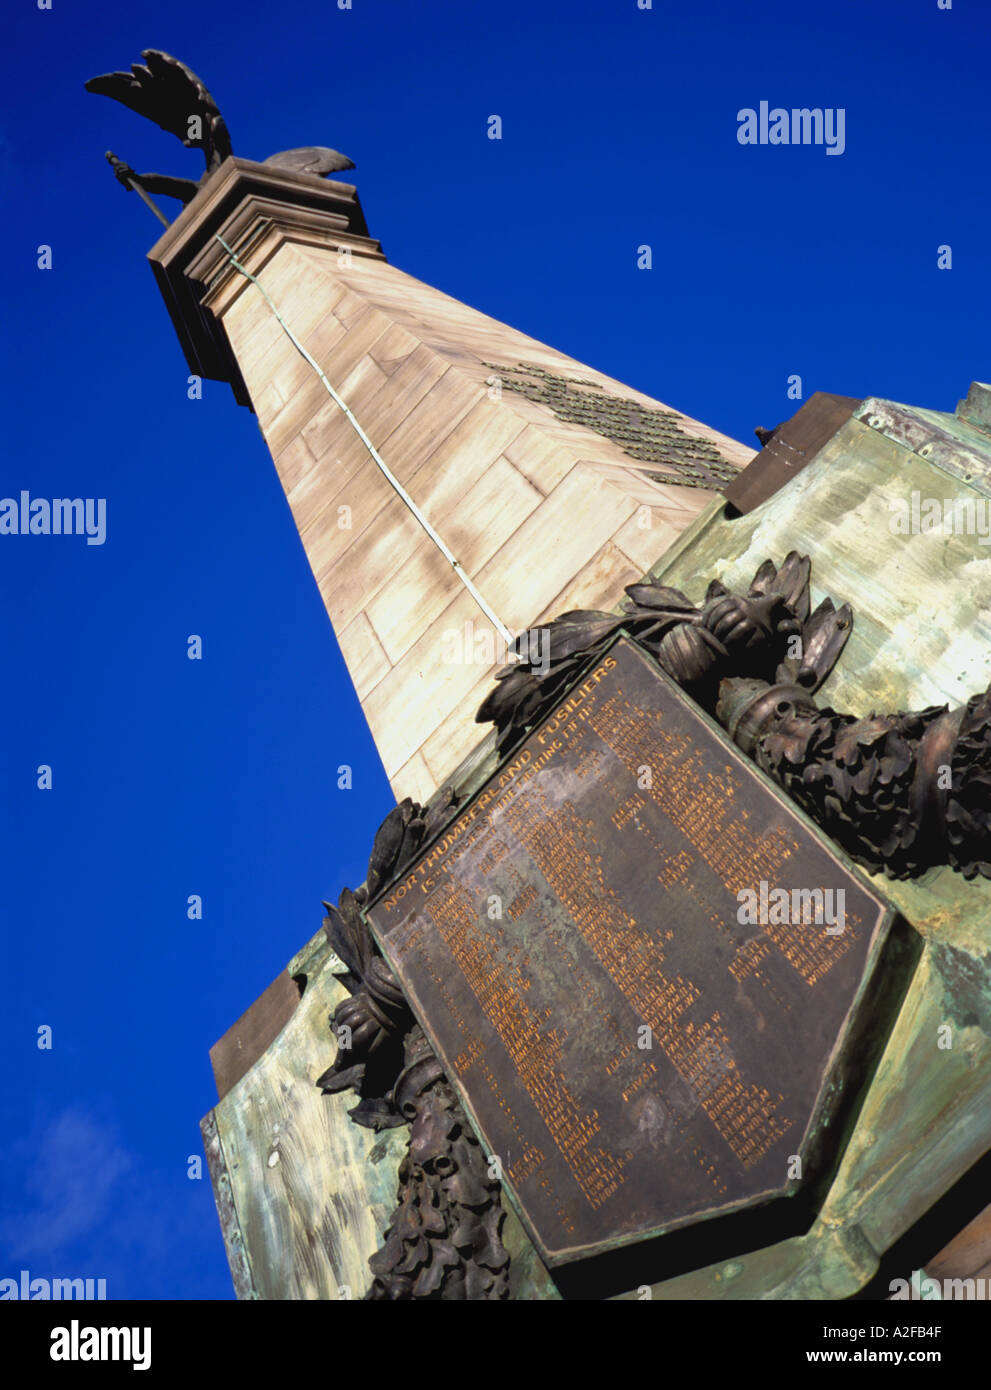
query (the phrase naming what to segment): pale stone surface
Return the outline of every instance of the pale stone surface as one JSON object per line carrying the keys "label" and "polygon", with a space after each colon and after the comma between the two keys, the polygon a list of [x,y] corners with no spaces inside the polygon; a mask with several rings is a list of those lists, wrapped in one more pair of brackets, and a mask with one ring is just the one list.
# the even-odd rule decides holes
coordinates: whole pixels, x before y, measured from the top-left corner
{"label": "pale stone surface", "polygon": [[480,588],[505,623],[516,630],[525,629],[557,594],[586,567],[590,557],[635,510],[636,503],[606,482],[590,467],[580,463],[525,521],[476,577]]}
{"label": "pale stone surface", "polygon": [[391,663],[366,613],[359,613],[352,623],[343,628],[338,636],[339,645],[357,694],[360,700],[382,680],[387,676],[391,668]]}
{"label": "pale stone surface", "polygon": [[437,787],[437,782],[421,753],[417,752],[398,770],[393,779],[394,785],[397,781],[404,789],[397,793],[397,800],[407,796],[422,804],[426,803]]}
{"label": "pale stone surface", "polygon": [[[633,460],[616,443],[580,425],[562,421],[544,404],[492,386],[498,369],[524,361],[655,408],[661,404],[470,308],[379,259],[356,256],[348,264],[332,247],[267,235],[260,252],[265,287],[389,466],[513,634],[568,607],[615,607],[624,585],[641,576],[714,494],[650,480],[650,466]],[[456,632],[487,627],[486,619],[399,495],[379,471],[344,413],[274,321],[260,293],[219,288],[212,292],[259,417],[348,667],[396,795],[424,798],[486,732],[472,718],[504,653],[487,666],[476,658],[444,661]],[[742,466],[753,452],[694,421],[681,419],[683,431],[714,442],[728,461]],[[651,528],[636,521],[642,507],[650,506]]]}
{"label": "pale stone surface", "polygon": [[[437,508],[435,525],[471,577],[475,574],[538,506],[541,495],[504,458],[498,458],[484,471],[476,484],[450,508]],[[402,576],[402,585],[385,586],[368,604],[369,616],[391,659],[397,661],[422,632],[423,625],[437,616],[461,587],[451,568],[431,542],[424,538]]]}
{"label": "pale stone surface", "polygon": [[632,561],[614,544],[610,541],[603,545],[559,593],[554,596],[537,619],[537,625],[548,622],[558,614],[576,609],[589,609],[611,612],[624,597],[624,588],[642,577],[643,570]]}
{"label": "pale stone surface", "polygon": [[[449,720],[424,741],[421,752],[435,788],[444,786],[452,774],[469,755],[492,726],[474,723],[474,715],[493,686],[492,669],[480,662],[475,665],[478,678],[465,695],[464,704],[467,718],[456,724]],[[486,626],[484,620],[473,622],[466,639],[462,638],[463,649],[469,654]]]}
{"label": "pale stone surface", "polygon": [[670,514],[660,507],[650,508],[645,520],[649,520],[649,526],[642,525],[639,509],[613,534],[613,542],[643,574],[662,556],[669,546],[682,531],[684,522],[679,519],[681,513]]}
{"label": "pale stone surface", "polygon": [[[301,491],[313,477],[315,469],[315,460],[305,440],[302,435],[296,435],[275,459],[277,470],[287,495],[291,497],[295,494],[304,495]],[[299,516],[294,507],[294,514],[298,528],[302,531]]]}
{"label": "pale stone surface", "polygon": [[387,774],[391,778],[425,742],[429,736],[449,721],[452,729],[473,719],[474,710],[468,711],[466,697],[478,680],[478,666],[462,662],[445,662],[442,657],[445,632],[462,631],[467,621],[479,621],[478,609],[470,595],[463,589],[392,669],[388,677],[377,685],[362,703]]}
{"label": "pale stone surface", "polygon": [[538,426],[530,425],[505,450],[506,457],[520,469],[545,495],[552,491],[563,479],[575,464],[576,458],[573,452],[552,435]]}

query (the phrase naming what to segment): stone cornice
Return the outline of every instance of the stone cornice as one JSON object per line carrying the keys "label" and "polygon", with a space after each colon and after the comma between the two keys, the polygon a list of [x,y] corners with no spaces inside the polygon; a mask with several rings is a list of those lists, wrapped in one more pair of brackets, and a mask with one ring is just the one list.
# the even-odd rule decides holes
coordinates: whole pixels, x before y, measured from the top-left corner
{"label": "stone cornice", "polygon": [[370,237],[355,187],[307,174],[293,173],[231,156],[225,160],[147,254],[192,374],[229,382],[239,403],[251,407],[250,399],[223,326],[222,314],[246,282],[230,265],[226,252],[216,238],[218,233],[242,259],[248,257],[254,274],[285,239],[326,248],[349,247],[353,255],[385,260],[379,243]]}

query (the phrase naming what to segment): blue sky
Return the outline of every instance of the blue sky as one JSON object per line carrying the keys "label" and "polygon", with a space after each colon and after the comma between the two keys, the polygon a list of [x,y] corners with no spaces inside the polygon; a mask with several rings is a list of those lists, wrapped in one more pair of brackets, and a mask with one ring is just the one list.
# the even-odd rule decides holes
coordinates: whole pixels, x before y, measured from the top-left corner
{"label": "blue sky", "polygon": [[[240,155],[255,159],[297,144],[325,143],[349,153],[370,228],[394,263],[421,279],[742,440],[792,414],[787,377],[801,374],[805,396],[818,389],[952,410],[973,378],[989,379],[991,10],[966,0],[767,4],[536,0],[525,6],[386,0],[269,5],[250,0],[191,8],[155,0],[53,0],[49,11],[24,3],[6,14],[3,143],[4,436],[0,496],[107,498],[107,538],[0,536],[5,671],[1,688],[4,880],[0,1201],[0,1274],[106,1277],[110,1297],[231,1298],[231,1287],[208,1181],[187,1178],[187,1156],[200,1152],[198,1121],[216,1099],[207,1050],[320,926],[320,900],[358,882],[391,796],[255,420],[220,382],[187,400],[187,368],[145,258],[158,224],[116,184],[101,156],[108,146],[138,169],[200,176],[202,159],[122,107],[83,92],[83,81],[161,47],[185,59],[213,89]],[[760,104],[845,109],[846,148],[739,145],[737,111]],[[186,660],[188,634],[203,636],[204,660]],[[339,763],[355,768],[353,791],[336,789]],[[203,921],[186,919],[187,896],[203,896]],[[489,115],[502,115],[503,140],[485,138]],[[637,270],[637,247],[651,245],[653,269]],[[38,765],[53,767],[53,789],[38,790]],[[937,270],[938,246],[952,246],[952,270]],[[37,269],[38,246],[52,246],[52,269]],[[54,1030],[51,1050],[36,1046],[41,1025]]]}

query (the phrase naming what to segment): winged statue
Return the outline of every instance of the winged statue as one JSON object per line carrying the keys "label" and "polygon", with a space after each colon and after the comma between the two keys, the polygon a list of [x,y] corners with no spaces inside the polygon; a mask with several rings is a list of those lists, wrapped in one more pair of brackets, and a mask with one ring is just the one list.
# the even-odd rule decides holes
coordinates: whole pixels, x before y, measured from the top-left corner
{"label": "winged statue", "polygon": [[[85,83],[86,90],[118,101],[180,139],[187,148],[200,148],[205,158],[206,169],[199,181],[154,173],[138,174],[122,161],[107,154],[118,179],[126,188],[133,184],[151,195],[157,193],[189,204],[207,178],[232,152],[231,140],[222,115],[208,88],[186,64],[161,50],[142,50],[143,64],[132,64],[130,72],[119,71],[95,76]],[[286,171],[324,176],[355,167],[350,158],[329,147],[313,146],[287,150],[269,156],[263,163]]]}

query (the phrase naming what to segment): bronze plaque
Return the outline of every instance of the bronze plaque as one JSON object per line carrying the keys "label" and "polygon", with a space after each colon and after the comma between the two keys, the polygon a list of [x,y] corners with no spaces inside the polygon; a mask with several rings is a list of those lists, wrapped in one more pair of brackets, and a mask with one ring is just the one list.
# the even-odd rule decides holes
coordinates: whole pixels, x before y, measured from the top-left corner
{"label": "bronze plaque", "polygon": [[396,884],[369,907],[367,919],[435,1046],[544,1261],[555,1265],[788,1192],[805,1173],[797,1162],[823,1118],[823,1096],[889,920],[888,906],[635,644],[621,638]]}

